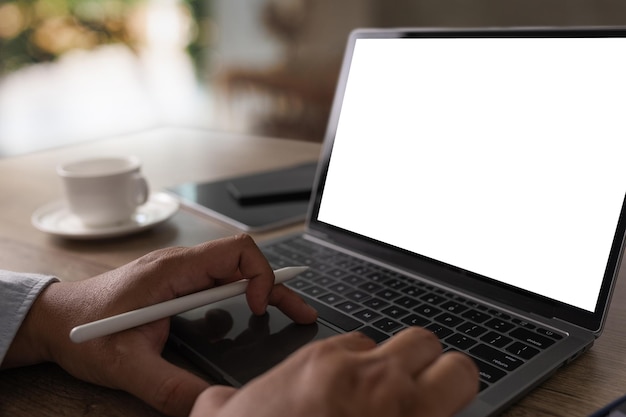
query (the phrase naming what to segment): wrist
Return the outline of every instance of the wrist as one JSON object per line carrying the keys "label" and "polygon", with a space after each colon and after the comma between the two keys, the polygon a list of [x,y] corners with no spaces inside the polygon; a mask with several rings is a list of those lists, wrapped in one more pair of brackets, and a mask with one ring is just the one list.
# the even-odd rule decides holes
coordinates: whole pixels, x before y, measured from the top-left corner
{"label": "wrist", "polygon": [[39,294],[26,315],[9,348],[2,364],[3,368],[26,366],[53,360],[50,347],[50,339],[57,337],[59,329],[54,324],[54,318],[59,316],[55,307],[54,298],[59,286],[63,286],[62,282],[52,282],[43,289]]}

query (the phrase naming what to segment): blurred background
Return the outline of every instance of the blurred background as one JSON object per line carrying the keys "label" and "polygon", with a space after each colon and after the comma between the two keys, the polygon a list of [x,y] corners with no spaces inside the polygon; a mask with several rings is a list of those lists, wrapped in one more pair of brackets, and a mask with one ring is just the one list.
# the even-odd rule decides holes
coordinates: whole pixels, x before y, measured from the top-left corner
{"label": "blurred background", "polygon": [[159,126],[199,127],[312,141],[322,141],[346,38],[350,30],[357,27],[436,26],[463,27],[498,26],[613,26],[626,24],[626,3],[622,0],[238,0],[0,0],[0,158],[12,155]]}

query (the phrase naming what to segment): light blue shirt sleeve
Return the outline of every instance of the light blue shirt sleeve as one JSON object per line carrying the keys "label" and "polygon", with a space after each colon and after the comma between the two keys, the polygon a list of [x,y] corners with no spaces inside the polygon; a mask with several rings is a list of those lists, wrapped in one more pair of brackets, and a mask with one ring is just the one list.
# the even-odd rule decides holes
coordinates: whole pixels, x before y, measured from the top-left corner
{"label": "light blue shirt sleeve", "polygon": [[18,330],[32,305],[42,290],[48,285],[53,282],[58,281],[58,279],[52,276],[11,272],[10,271],[0,270],[0,363],[2,363],[9,348]]}

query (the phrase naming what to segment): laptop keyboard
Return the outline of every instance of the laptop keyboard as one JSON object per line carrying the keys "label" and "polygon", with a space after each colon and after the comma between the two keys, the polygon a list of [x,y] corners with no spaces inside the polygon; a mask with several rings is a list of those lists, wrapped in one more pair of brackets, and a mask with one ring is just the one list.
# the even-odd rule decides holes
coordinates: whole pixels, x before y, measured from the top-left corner
{"label": "laptop keyboard", "polygon": [[297,265],[307,265],[310,269],[286,283],[317,310],[320,318],[346,332],[359,330],[380,343],[408,326],[420,326],[428,329],[438,336],[445,351],[456,350],[469,354],[479,367],[482,391],[564,336],[442,289],[306,240],[300,236],[263,247],[263,251],[273,268]]}

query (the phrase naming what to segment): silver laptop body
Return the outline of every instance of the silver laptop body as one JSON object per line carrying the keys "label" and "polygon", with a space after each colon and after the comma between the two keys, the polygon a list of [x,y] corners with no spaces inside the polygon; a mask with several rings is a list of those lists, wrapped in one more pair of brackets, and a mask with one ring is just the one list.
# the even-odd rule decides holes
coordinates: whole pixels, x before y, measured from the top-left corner
{"label": "silver laptop body", "polygon": [[619,29],[413,29],[369,30],[355,30],[349,38],[311,200],[305,233],[265,243],[263,249],[274,266],[305,263],[311,265],[311,273],[289,284],[320,311],[320,320],[312,326],[296,326],[274,308],[264,317],[252,317],[242,296],[176,316],[170,340],[216,379],[237,386],[267,370],[307,342],[346,331],[362,331],[381,342],[408,325],[423,325],[439,335],[445,350],[460,350],[475,358],[481,370],[481,392],[459,416],[494,416],[588,349],[601,332],[622,255],[624,232],[626,125],[623,121],[626,92],[626,31]]}

